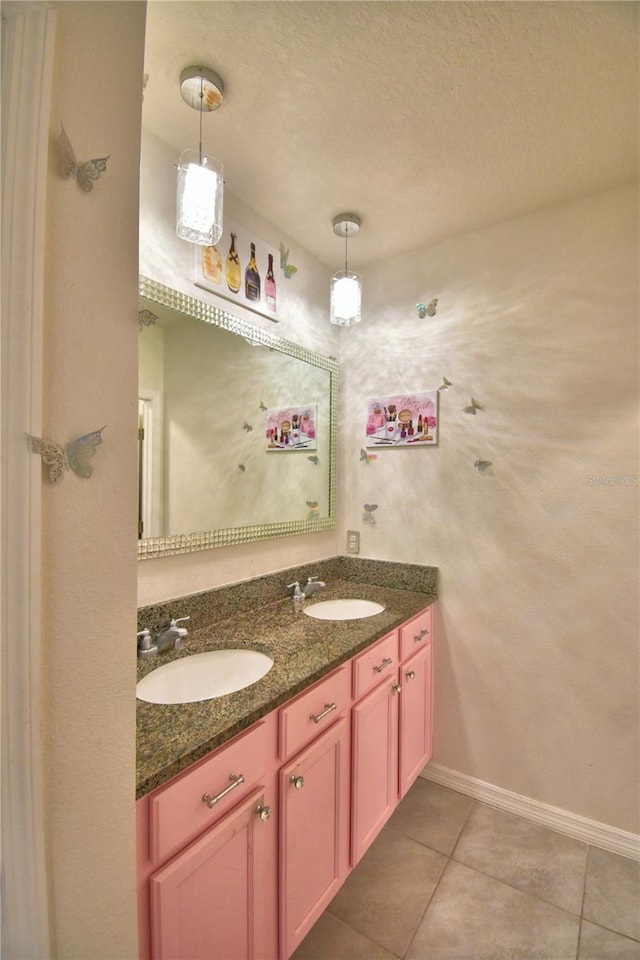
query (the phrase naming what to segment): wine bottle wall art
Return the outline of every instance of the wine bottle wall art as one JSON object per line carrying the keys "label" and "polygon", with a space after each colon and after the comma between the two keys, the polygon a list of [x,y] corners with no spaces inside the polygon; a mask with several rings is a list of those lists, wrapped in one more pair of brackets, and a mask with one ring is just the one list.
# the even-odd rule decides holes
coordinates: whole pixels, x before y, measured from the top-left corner
{"label": "wine bottle wall art", "polygon": [[204,247],[194,245],[195,257],[194,280],[195,285],[230,301],[259,313],[276,322],[283,277],[282,271],[273,265],[279,264],[278,251],[253,233],[229,218],[225,216],[223,235],[216,245]]}

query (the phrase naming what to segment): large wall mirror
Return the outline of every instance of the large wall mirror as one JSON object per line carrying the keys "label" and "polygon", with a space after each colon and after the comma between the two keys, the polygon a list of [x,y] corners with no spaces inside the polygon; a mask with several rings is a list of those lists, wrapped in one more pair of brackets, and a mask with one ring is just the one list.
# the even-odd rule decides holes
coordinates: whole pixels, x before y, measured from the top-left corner
{"label": "large wall mirror", "polygon": [[140,280],[139,419],[139,559],[146,559],[326,529],[335,526],[336,411],[338,366],[333,358],[322,356],[282,339],[240,317],[141,276]]}

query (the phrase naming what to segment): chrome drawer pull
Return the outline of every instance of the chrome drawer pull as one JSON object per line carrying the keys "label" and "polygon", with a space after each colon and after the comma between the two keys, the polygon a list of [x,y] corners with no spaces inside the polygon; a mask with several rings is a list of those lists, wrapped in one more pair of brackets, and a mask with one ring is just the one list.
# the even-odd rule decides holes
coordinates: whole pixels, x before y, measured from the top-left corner
{"label": "chrome drawer pull", "polygon": [[300,775],[296,776],[297,775],[291,775],[289,779],[290,782],[297,791],[303,788],[305,783],[304,777]]}
{"label": "chrome drawer pull", "polygon": [[416,675],[414,670],[410,670],[405,673],[407,680],[414,680]]}
{"label": "chrome drawer pull", "polygon": [[325,703],[323,711],[317,715],[312,713],[309,717],[314,723],[318,723],[328,714],[337,709],[337,705],[334,701],[333,703]]}
{"label": "chrome drawer pull", "polygon": [[215,796],[210,796],[207,792],[203,795],[202,799],[210,809],[238,786],[245,782],[245,778],[242,774],[238,775],[230,774],[229,779],[231,782],[228,786]]}
{"label": "chrome drawer pull", "polygon": [[388,666],[392,664],[393,660],[390,658],[384,658],[381,664],[373,667],[374,672],[380,673]]}
{"label": "chrome drawer pull", "polygon": [[423,639],[423,638],[429,634],[429,630],[427,628],[423,628],[418,634],[414,636],[414,642],[418,642]]}

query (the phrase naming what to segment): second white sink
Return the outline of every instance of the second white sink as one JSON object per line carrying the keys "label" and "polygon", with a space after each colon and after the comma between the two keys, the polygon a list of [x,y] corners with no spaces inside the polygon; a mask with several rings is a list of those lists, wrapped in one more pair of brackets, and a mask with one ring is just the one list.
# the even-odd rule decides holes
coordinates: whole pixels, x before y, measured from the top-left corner
{"label": "second white sink", "polygon": [[137,698],[151,703],[162,704],[190,703],[222,696],[246,688],[266,675],[273,665],[273,660],[262,652],[243,649],[223,649],[183,657],[156,668],[139,681],[136,688]]}
{"label": "second white sink", "polygon": [[326,620],[348,620],[365,618],[376,615],[386,609],[383,605],[369,600],[344,598],[340,599],[323,601],[304,608],[304,613],[311,617]]}

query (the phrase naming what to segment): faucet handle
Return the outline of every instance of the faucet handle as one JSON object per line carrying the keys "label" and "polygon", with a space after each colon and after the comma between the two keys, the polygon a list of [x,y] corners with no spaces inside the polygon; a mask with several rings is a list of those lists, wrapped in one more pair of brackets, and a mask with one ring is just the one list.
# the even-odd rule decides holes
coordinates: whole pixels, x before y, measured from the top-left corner
{"label": "faucet handle", "polygon": [[312,583],[318,581],[318,576],[309,576],[307,580],[307,583]]}
{"label": "faucet handle", "polygon": [[151,634],[148,628],[146,628],[141,631],[137,633],[137,642],[138,650],[149,650],[151,647],[151,643],[152,639]]}
{"label": "faucet handle", "polygon": [[288,585],[287,588],[291,593],[291,595],[295,600],[303,596],[300,586],[299,581],[295,581],[294,583]]}
{"label": "faucet handle", "polygon": [[181,618],[172,618],[168,629],[175,632],[174,649],[180,645],[182,638],[188,635],[188,629],[177,625],[190,619],[190,616],[186,616]]}

